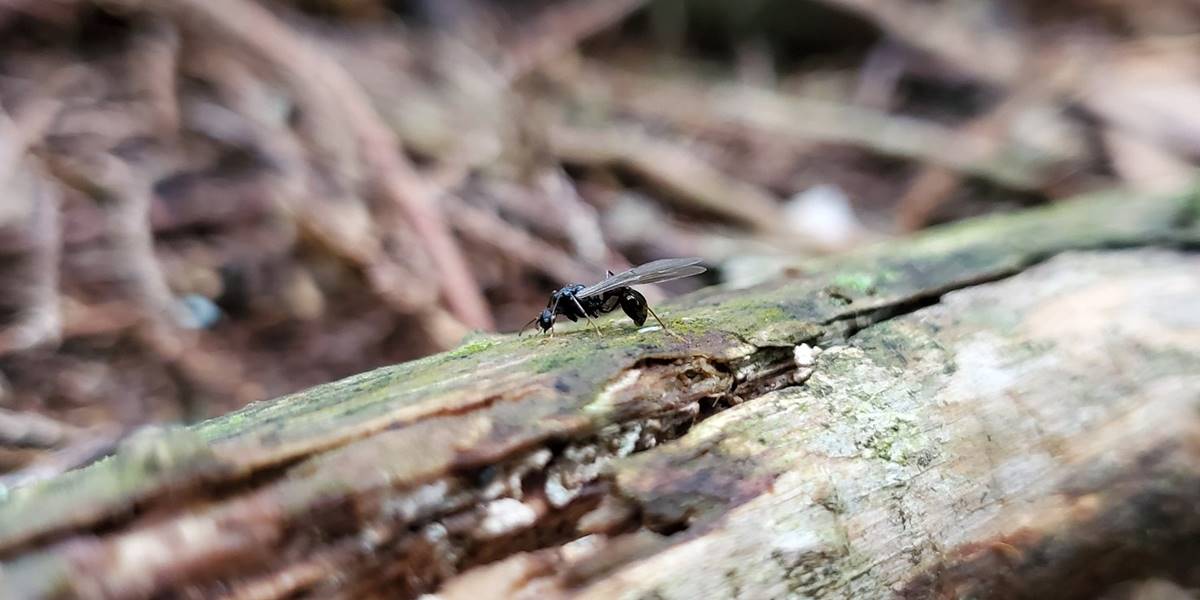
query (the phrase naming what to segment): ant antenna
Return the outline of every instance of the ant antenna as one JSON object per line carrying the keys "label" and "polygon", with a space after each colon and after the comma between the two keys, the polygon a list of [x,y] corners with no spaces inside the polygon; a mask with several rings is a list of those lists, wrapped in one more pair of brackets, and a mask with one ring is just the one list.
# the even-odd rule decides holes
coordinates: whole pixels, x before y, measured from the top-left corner
{"label": "ant antenna", "polygon": [[535,317],[528,322],[520,329],[518,333],[518,337],[522,336],[526,329],[528,329],[530,325],[532,325],[538,321],[538,317]]}

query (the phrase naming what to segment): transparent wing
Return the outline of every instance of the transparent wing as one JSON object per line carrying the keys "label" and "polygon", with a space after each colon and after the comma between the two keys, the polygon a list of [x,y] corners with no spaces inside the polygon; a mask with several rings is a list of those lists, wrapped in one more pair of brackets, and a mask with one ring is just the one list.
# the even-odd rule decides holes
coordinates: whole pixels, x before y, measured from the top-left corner
{"label": "transparent wing", "polygon": [[664,259],[647,263],[617,274],[577,292],[576,296],[585,297],[597,295],[620,287],[641,284],[658,283],[696,275],[705,272],[706,268],[698,264],[703,259],[693,257],[683,258]]}

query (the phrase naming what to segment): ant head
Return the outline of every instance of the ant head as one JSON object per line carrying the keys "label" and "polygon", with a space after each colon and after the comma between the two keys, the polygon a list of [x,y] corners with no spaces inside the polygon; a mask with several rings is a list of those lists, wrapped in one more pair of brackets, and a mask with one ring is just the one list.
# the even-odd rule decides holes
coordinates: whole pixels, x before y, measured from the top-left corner
{"label": "ant head", "polygon": [[553,327],[555,320],[555,314],[548,308],[542,311],[537,319],[537,324],[541,331],[545,332],[549,330]]}
{"label": "ant head", "polygon": [[542,311],[539,315],[525,324],[521,329],[517,336],[523,335],[526,330],[532,325],[536,324],[543,334],[548,331],[553,327],[555,320],[555,314],[548,308]]}

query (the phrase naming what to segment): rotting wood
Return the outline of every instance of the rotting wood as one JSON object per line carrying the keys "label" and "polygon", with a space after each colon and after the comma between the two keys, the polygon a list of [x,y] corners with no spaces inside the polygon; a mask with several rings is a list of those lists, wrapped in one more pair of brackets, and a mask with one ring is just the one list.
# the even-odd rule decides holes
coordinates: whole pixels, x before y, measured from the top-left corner
{"label": "rotting wood", "polygon": [[[546,576],[515,586],[515,597],[636,598],[1095,598],[1122,582],[1159,575],[1193,587],[1200,485],[1200,317],[1171,309],[1200,291],[1200,258],[1193,253],[1140,249],[1060,255],[1009,280],[952,292],[939,304],[871,326],[820,354],[805,385],[781,389],[708,419],[668,446],[621,461],[612,477],[616,488],[643,511],[643,520],[687,521],[691,534],[661,539],[655,553],[629,558],[600,538]],[[612,565],[601,573],[574,574],[595,562]]]}
{"label": "rotting wood", "polygon": [[[1135,200],[1114,195],[950,227],[913,240],[810,265],[802,275],[746,290],[708,290],[663,305],[663,314],[685,339],[635,331],[624,319],[604,321],[604,339],[573,327],[552,339],[476,337],[452,352],[378,370],[244,409],[190,428],[148,431],[96,465],[9,493],[0,510],[1,595],[8,597],[403,597],[433,591],[449,578],[446,595],[482,582],[500,591],[509,576],[513,594],[647,597],[742,597],[928,594],[949,589],[1022,595],[1045,589],[1045,581],[1144,527],[1174,526],[1167,534],[1194,535],[1200,528],[1171,507],[1200,499],[1194,465],[1197,349],[1194,315],[1184,300],[1197,292],[1198,203],[1194,197]],[[955,373],[1003,376],[1015,364],[1033,376],[1032,401],[998,401],[1010,388]],[[1117,566],[1148,565],[1132,558],[1186,556],[1178,536],[1149,537]],[[1022,338],[1021,310],[1039,316],[1037,336]],[[986,336],[1015,340],[1006,354],[990,355]],[[1083,293],[1098,285],[1113,285],[1116,300]],[[1073,318],[1090,309],[1109,321]],[[999,560],[1015,578],[992,575]],[[1084,547],[1089,532],[1099,532],[1098,547]],[[1074,357],[1076,369],[1055,370],[1055,365]],[[1126,579],[1150,574],[1112,570]]]}

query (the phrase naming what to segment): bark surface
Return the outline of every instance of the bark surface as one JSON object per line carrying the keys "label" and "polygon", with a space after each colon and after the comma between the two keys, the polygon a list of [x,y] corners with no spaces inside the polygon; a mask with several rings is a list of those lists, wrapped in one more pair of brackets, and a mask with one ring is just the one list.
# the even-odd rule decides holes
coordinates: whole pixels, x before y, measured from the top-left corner
{"label": "bark surface", "polygon": [[711,289],[662,305],[660,313],[684,339],[636,330],[625,318],[602,321],[603,339],[579,326],[550,339],[481,336],[448,353],[389,367],[267,402],[188,428],[154,430],[131,439],[111,458],[53,480],[10,491],[0,507],[0,596],[7,598],[165,598],[413,597],[431,591],[445,598],[1095,597],[1140,579],[1196,586],[1200,523],[1200,399],[1200,205],[1194,197],[1138,200],[1113,196],[1069,202],[1046,210],[980,220],[814,265],[787,279],[744,290]]}

